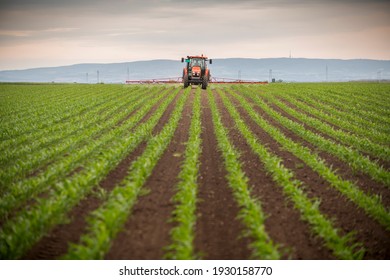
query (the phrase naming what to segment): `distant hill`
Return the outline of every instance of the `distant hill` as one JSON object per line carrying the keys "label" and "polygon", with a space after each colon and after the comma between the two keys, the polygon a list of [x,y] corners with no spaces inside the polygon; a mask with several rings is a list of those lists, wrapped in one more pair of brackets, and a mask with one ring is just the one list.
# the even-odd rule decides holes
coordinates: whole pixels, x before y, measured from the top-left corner
{"label": "distant hill", "polygon": [[[213,64],[209,66],[213,77],[222,78],[265,81],[269,79],[270,68],[272,71],[272,77],[278,80],[304,82],[326,81],[326,67],[328,74],[328,81],[370,80],[385,79],[390,79],[390,60],[378,60],[356,59],[352,60],[326,59],[284,58],[251,59],[237,58],[227,58],[225,59],[213,59]],[[103,64],[79,64],[67,66],[40,68],[21,70],[0,71],[0,82],[58,82],[97,83],[97,71],[99,71],[99,81],[106,83],[124,83],[127,79],[129,70],[129,78],[133,80],[159,78],[171,78],[181,76],[183,64],[179,61],[171,60],[152,60],[143,61]]]}

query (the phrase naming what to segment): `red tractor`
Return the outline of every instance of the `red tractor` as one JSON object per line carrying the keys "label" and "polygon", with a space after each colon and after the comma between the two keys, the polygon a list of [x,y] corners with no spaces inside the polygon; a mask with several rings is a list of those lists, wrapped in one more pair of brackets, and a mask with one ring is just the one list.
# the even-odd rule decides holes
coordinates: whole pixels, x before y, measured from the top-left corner
{"label": "red tractor", "polygon": [[187,58],[182,58],[180,62],[186,62],[186,66],[183,70],[183,83],[185,88],[192,84],[197,85],[202,85],[202,89],[206,89],[211,76],[208,68],[207,67],[207,60],[211,65],[213,60],[202,55],[200,56],[187,56]]}

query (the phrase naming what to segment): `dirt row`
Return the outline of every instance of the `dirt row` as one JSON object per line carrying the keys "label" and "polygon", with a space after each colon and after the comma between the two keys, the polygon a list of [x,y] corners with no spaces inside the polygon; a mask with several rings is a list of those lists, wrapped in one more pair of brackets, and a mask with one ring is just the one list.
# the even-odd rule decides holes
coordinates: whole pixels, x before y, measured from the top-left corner
{"label": "dirt row", "polygon": [[[102,197],[97,195],[97,190],[100,188],[108,193],[121,181],[126,177],[129,168],[131,164],[136,158],[142,154],[146,146],[146,142],[143,142],[131,153],[124,158],[115,168],[111,170],[104,180],[101,181],[96,189],[88,195],[76,206],[72,210],[69,214],[69,223],[59,225],[55,227],[35,245],[33,247],[23,258],[26,259],[55,259],[60,257],[67,252],[69,243],[78,243],[80,236],[86,232],[86,217],[93,211],[100,207],[104,201]],[[179,96],[177,96],[174,101],[170,104],[155,128],[154,133],[160,131],[174,108],[177,100]],[[144,123],[152,116],[154,111],[158,108],[162,101],[161,99],[141,120],[140,123]],[[126,119],[130,117],[140,109],[132,112]]]}
{"label": "dirt row", "polygon": [[[279,101],[280,101],[289,107],[297,111],[315,119],[317,119],[331,127],[336,130],[339,130],[353,135],[353,132],[349,131],[344,128],[343,128],[319,118],[305,111],[304,111],[288,101],[283,99],[279,99]],[[329,135],[320,130],[310,126],[302,122],[291,116],[288,117],[298,122],[306,128],[304,129],[308,129],[312,131],[326,139],[329,140],[338,144],[345,145],[345,143],[344,143],[337,138]],[[376,157],[372,155],[365,152],[359,152],[363,155],[369,158],[370,158],[370,160],[378,162],[378,164],[382,166],[387,169],[389,169],[390,167],[390,162]],[[288,114],[275,105],[268,102],[268,103],[273,109],[277,108],[278,111],[288,115]],[[312,108],[313,106],[308,105]]]}
{"label": "dirt row", "polygon": [[[162,259],[165,253],[164,249],[170,242],[169,232],[174,225],[170,220],[174,206],[172,202],[185,149],[192,113],[192,107],[195,89],[193,89],[186,104],[178,127],[171,142],[143,188],[148,191],[144,195],[139,197],[123,229],[114,240],[105,259]],[[206,91],[202,91],[201,101],[202,107],[202,149],[198,191],[197,220],[194,245],[196,253],[204,259],[248,259],[250,255],[249,245],[251,240],[242,237],[243,226],[237,218],[239,209],[226,180],[226,173],[216,139]],[[280,247],[284,258],[303,259],[333,259],[331,252],[323,246],[322,240],[315,236],[310,229],[309,225],[302,220],[299,213],[284,195],[281,187],[277,186],[265,170],[259,159],[252,151],[235,127],[233,121],[217,93],[213,92],[225,127],[229,128],[229,137],[234,145],[240,152],[240,159],[252,190],[252,195],[260,199],[263,210],[267,214],[266,229],[270,236]],[[334,220],[335,224],[343,232],[356,231],[356,238],[367,248],[366,259],[385,259],[390,257],[390,241],[388,233],[378,224],[352,203],[348,201],[300,160],[280,147],[271,137],[255,124],[232,96],[228,95],[229,99],[235,104],[242,117],[262,143],[268,146],[271,151],[282,158],[285,166],[293,170],[297,178],[305,184],[309,195],[321,198],[320,210]],[[78,243],[81,235],[86,232],[86,218],[90,212],[102,205],[104,198],[98,197],[95,193],[91,193],[74,208],[69,215],[69,223],[57,226],[37,243],[23,258],[28,259],[56,259],[67,252],[69,243]],[[145,149],[147,143],[143,143],[108,174],[98,187],[109,192],[125,177],[131,164]],[[346,174],[353,180],[357,180],[362,187],[389,195],[381,186],[372,187],[372,181],[361,175],[353,175],[346,164],[339,162],[330,156],[325,159],[335,165],[339,171]],[[312,149],[316,149],[279,125],[258,108],[254,106],[257,111],[272,124],[279,128],[289,137]],[[182,91],[163,115],[153,133],[157,134],[168,120]],[[152,111],[141,121],[145,121],[151,116]]]}
{"label": "dirt row", "polygon": [[[250,117],[239,105],[233,98],[229,98],[234,102],[242,117],[261,142],[267,146],[275,154],[282,158],[285,166],[293,171],[297,178],[305,184],[305,190],[310,197],[319,197],[321,200],[320,208],[321,212],[333,219],[335,226],[341,229],[343,233],[355,231],[357,241],[362,242],[367,251],[365,257],[369,259],[376,258],[388,258],[390,255],[390,241],[388,232],[353,203],[349,201],[336,190],[327,182],[299,159],[292,154],[285,150],[274,140],[252,121]],[[367,176],[360,174],[355,176],[348,166],[327,153],[320,153],[320,157],[324,159],[338,172],[359,185],[371,190],[374,186],[372,181]],[[253,108],[265,119],[274,126],[281,130],[285,135],[296,142],[301,144],[316,152],[315,147],[283,127],[266,114],[258,107],[253,104]],[[384,189],[377,183],[376,187],[380,188],[384,194],[388,195],[389,191]],[[290,117],[285,112],[284,116]],[[280,109],[278,113],[283,113]]]}
{"label": "dirt row", "polygon": [[[333,155],[317,149],[314,146],[298,136],[286,129],[281,125],[276,122],[271,118],[266,115],[263,117],[283,131],[286,135],[290,136],[311,149],[313,151],[318,153],[321,158],[328,162],[332,169],[344,179],[349,180],[356,183],[361,189],[368,193],[377,194],[381,196],[382,202],[385,206],[390,207],[390,193],[388,187],[381,183],[376,182],[367,175],[359,171],[354,171],[349,165]],[[329,139],[334,142],[339,144],[344,145],[344,144],[334,139],[312,127],[308,126],[299,120],[288,114],[274,104],[270,104],[270,107],[285,117],[289,118],[295,122],[300,124],[307,130],[315,133],[320,135],[326,139]],[[290,105],[289,102],[285,104]],[[291,105],[292,109],[294,107]]]}

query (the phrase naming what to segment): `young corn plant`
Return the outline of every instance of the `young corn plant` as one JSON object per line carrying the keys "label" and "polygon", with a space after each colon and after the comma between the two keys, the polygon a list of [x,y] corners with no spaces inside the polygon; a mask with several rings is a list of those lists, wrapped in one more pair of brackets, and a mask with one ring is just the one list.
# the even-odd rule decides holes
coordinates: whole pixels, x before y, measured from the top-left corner
{"label": "young corn plant", "polygon": [[103,259],[113,240],[125,223],[140,192],[142,187],[152,172],[158,161],[168,146],[180,121],[183,109],[189,93],[190,88],[188,88],[179,100],[168,122],[159,134],[153,137],[148,141],[147,146],[143,154],[134,161],[129,170],[129,174],[109,195],[108,199],[101,207],[94,211],[87,220],[88,226],[87,233],[81,236],[80,243],[71,245],[67,254],[62,258],[67,259]]}
{"label": "young corn plant", "polygon": [[[40,139],[36,139],[36,143],[42,142],[37,146],[31,145],[27,146],[29,153],[17,153],[13,150],[24,150],[20,147],[16,146],[8,153],[13,154],[11,158],[5,159],[7,166],[0,171],[0,185],[3,185],[2,192],[8,189],[14,183],[36,170],[45,166],[50,162],[50,164],[54,163],[58,158],[62,158],[64,154],[69,153],[77,149],[79,145],[85,144],[87,137],[95,137],[95,134],[99,132],[104,124],[106,119],[113,115],[118,114],[123,106],[128,106],[132,103],[138,103],[137,99],[143,99],[137,95],[127,103],[120,99],[114,103],[108,103],[105,112],[99,114],[94,110],[88,114],[76,119],[72,124],[68,130],[64,128],[61,132],[52,131],[46,132],[46,138],[44,140]],[[126,104],[120,104],[121,101]]]}
{"label": "young corn plant", "polygon": [[[370,216],[382,225],[385,229],[390,230],[390,213],[381,202],[380,197],[376,195],[370,195],[365,193],[361,190],[353,183],[343,179],[338,175],[316,154],[311,152],[311,150],[293,141],[285,135],[278,129],[269,124],[258,114],[252,110],[251,111],[247,111],[253,120],[270,135],[284,148],[293,154],[304,162],[317,173],[327,181],[336,189],[361,208]],[[264,105],[258,97],[252,94],[249,94],[258,105]],[[236,94],[233,95],[243,104],[247,104],[247,101],[242,97]],[[271,117],[275,117],[276,113],[268,108],[266,111]],[[261,106],[261,108],[266,108],[265,106]]]}
{"label": "young corn plant", "polygon": [[371,140],[382,145],[390,143],[390,137],[388,133],[383,132],[383,128],[377,124],[362,118],[356,115],[347,114],[346,112],[342,112],[320,100],[311,98],[307,95],[303,95],[292,91],[287,94],[276,94],[279,96],[284,98],[301,109],[323,120],[331,123],[341,128],[354,133],[360,136]]}
{"label": "young corn plant", "polygon": [[227,132],[223,124],[212,93],[208,88],[209,105],[212,113],[212,119],[214,127],[214,131],[217,139],[218,147],[221,151],[225,167],[228,173],[227,178],[229,185],[240,208],[238,217],[245,226],[246,229],[244,235],[249,237],[253,240],[250,246],[252,253],[251,257],[254,259],[280,259],[280,253],[278,252],[278,248],[267,234],[264,224],[265,219],[265,215],[262,211],[260,201],[252,198],[248,184],[248,179],[242,169],[238,153],[229,140]]}
{"label": "young corn plant", "polygon": [[[338,259],[362,259],[365,250],[361,248],[361,245],[353,241],[352,234],[340,236],[339,230],[333,226],[332,221],[322,214],[319,208],[320,201],[316,198],[310,199],[303,191],[301,182],[294,178],[294,173],[283,165],[283,160],[277,156],[273,154],[263,145],[260,142],[249,128],[233,105],[222,91],[218,91],[225,106],[234,120],[237,128],[252,150],[259,158],[259,160],[263,163],[266,170],[271,175],[274,182],[283,189],[283,194],[294,203],[294,207],[299,211],[303,220],[308,222],[313,232],[324,240],[325,246],[329,248]],[[247,111],[253,111],[253,109],[248,103],[242,103],[243,108]]]}
{"label": "young corn plant", "polygon": [[390,148],[374,143],[369,140],[365,138],[359,137],[339,129],[335,129],[322,121],[299,112],[288,106],[271,95],[266,95],[265,98],[269,100],[274,104],[290,115],[296,118],[306,124],[336,139],[342,143],[355,149],[359,151],[368,153],[372,155],[377,158],[385,160],[390,160]]}
{"label": "young corn plant", "polygon": [[189,138],[186,144],[185,157],[179,176],[179,182],[177,186],[177,192],[173,199],[176,204],[172,219],[177,225],[171,230],[170,234],[172,242],[167,248],[166,259],[174,259],[185,260],[198,258],[195,253],[193,244],[194,236],[194,229],[196,222],[196,214],[195,214],[197,199],[197,181],[200,163],[199,159],[201,154],[201,114],[200,87],[196,92],[193,108],[193,113],[189,133]]}
{"label": "young corn plant", "polygon": [[[351,114],[362,117],[371,122],[377,124],[383,124],[389,128],[390,119],[388,117],[389,112],[387,111],[379,110],[378,113],[374,107],[374,110],[367,110],[368,103],[357,102],[352,100],[351,96],[346,96],[342,97],[335,95],[330,91],[326,91],[326,102],[337,108],[339,108],[348,114]],[[317,99],[319,94],[315,92],[316,97]]]}
{"label": "young corn plant", "polygon": [[353,170],[362,172],[370,176],[374,180],[390,187],[390,173],[387,171],[377,163],[372,161],[367,157],[362,155],[356,151],[327,139],[311,131],[304,128],[304,126],[285,117],[271,108],[257,95],[250,91],[245,91],[244,89],[243,93],[251,98],[256,104],[258,106],[274,119],[287,128],[310,143],[314,145],[319,149],[335,156],[349,165]]}
{"label": "young corn plant", "polygon": [[148,121],[141,124],[127,137],[116,137],[106,149],[99,151],[99,157],[88,165],[80,172],[71,178],[67,178],[53,185],[48,198],[39,198],[34,206],[30,209],[24,209],[19,212],[17,216],[12,219],[7,221],[0,230],[0,256],[4,259],[16,259],[20,257],[51,228],[67,219],[67,213],[93,189],[126,155],[135,150],[138,145],[150,137],[152,131],[168,106],[173,100],[180,89],[175,89],[173,93],[164,100]]}
{"label": "young corn plant", "polygon": [[[100,101],[114,98],[115,93],[113,92],[106,95],[96,96],[96,91],[89,88],[78,88],[63,86],[53,89],[51,89],[44,93],[40,90],[36,91],[37,88],[23,86],[40,98],[35,103],[33,97],[25,92],[19,90],[24,87],[17,86],[16,91],[11,100],[13,100],[11,113],[7,116],[3,117],[4,122],[2,125],[2,140],[0,143],[0,149],[7,147],[13,140],[27,135],[31,133],[39,133],[39,131],[55,124],[68,120],[76,112],[81,113],[95,104]],[[15,105],[18,101],[22,102],[26,105],[24,110]],[[50,97],[45,99],[45,93],[48,93]],[[56,95],[58,92],[61,96]]]}
{"label": "young corn plant", "polygon": [[[29,177],[9,185],[9,191],[4,194],[0,199],[0,217],[5,218],[7,214],[22,206],[27,200],[33,198],[40,193],[47,191],[50,186],[60,181],[79,166],[87,166],[88,162],[92,162],[98,158],[101,150],[105,150],[107,146],[111,145],[111,141],[122,134],[125,137],[126,132],[134,128],[143,116],[160,100],[168,93],[168,91],[161,94],[155,94],[153,98],[142,98],[134,103],[121,113],[118,112],[115,117],[103,125],[91,131],[90,137],[96,138],[77,151],[66,157],[61,157],[60,160],[53,162],[47,170],[35,176]],[[133,115],[122,123],[119,127],[114,126],[122,119],[142,105],[146,105],[141,108]],[[86,131],[85,137],[89,135]],[[142,104],[147,100],[147,104]],[[99,137],[95,134],[100,133]]]}

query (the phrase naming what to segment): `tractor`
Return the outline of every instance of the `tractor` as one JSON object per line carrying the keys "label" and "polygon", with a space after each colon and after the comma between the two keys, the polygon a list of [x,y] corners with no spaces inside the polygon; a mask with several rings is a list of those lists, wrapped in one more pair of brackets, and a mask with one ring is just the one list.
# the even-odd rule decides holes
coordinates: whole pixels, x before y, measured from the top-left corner
{"label": "tractor", "polygon": [[210,72],[207,66],[207,60],[212,65],[212,59],[209,59],[202,54],[201,56],[187,56],[187,58],[182,58],[180,62],[186,62],[186,66],[183,70],[183,83],[185,88],[192,84],[197,85],[201,85],[202,89],[206,89],[211,76],[210,77]]}

